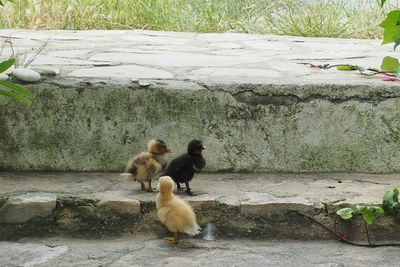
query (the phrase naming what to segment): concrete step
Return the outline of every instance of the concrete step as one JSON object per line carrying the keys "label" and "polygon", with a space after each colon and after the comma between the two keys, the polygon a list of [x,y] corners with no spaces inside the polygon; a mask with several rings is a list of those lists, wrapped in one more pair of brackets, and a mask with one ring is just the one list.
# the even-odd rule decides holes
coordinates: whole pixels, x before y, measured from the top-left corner
{"label": "concrete step", "polygon": [[178,245],[169,245],[152,236],[135,237],[101,240],[90,240],[59,238],[43,239],[26,239],[15,242],[0,242],[0,262],[5,266],[76,267],[80,266],[91,267],[105,266],[116,267],[130,267],[189,266],[193,267],[210,266],[261,267],[265,266],[284,267],[306,267],[319,266],[330,267],[334,266],[353,267],[372,267],[376,266],[387,267],[397,266],[400,259],[398,248],[388,247],[369,249],[345,245],[334,241],[258,241],[246,239],[220,240],[214,242],[189,239],[185,239]]}
{"label": "concrete step", "polygon": [[[215,225],[222,236],[229,237],[250,237],[260,239],[329,239],[333,237],[327,231],[296,212],[308,215],[332,228],[337,218],[335,212],[340,208],[360,204],[381,205],[384,192],[400,185],[400,174],[381,175],[340,173],[302,174],[267,174],[208,173],[197,176],[191,184],[192,190],[206,193],[195,197],[178,194],[189,201],[194,208],[200,225],[204,228],[208,223]],[[85,237],[94,237],[115,236],[148,233],[164,235],[167,229],[156,220],[155,193],[139,193],[139,184],[132,184],[117,173],[72,173],[0,172],[0,239],[8,239],[29,236],[63,235]],[[400,238],[400,225],[397,217],[381,216],[370,228],[371,240],[391,240]],[[347,223],[337,219],[337,232],[349,234],[352,239],[364,239],[364,230],[361,218],[357,217]]]}
{"label": "concrete step", "polygon": [[[312,68],[302,63],[325,64],[355,64],[379,68],[383,56],[398,56],[390,46],[382,46],[378,40],[311,38],[230,33],[222,34],[208,34],[141,31],[44,31],[0,30],[0,38],[11,36],[15,48],[21,51],[30,51],[48,41],[47,47],[30,66],[48,74],[38,83],[24,85],[37,97],[31,107],[0,97],[0,170],[65,171],[118,171],[123,169],[128,158],[144,148],[151,137],[163,139],[180,153],[186,150],[187,143],[193,138],[201,138],[209,149],[205,153],[208,171],[289,172],[400,172],[400,91],[397,84],[382,81],[380,76],[366,77],[358,73]],[[12,49],[3,49],[2,57],[8,57]]]}

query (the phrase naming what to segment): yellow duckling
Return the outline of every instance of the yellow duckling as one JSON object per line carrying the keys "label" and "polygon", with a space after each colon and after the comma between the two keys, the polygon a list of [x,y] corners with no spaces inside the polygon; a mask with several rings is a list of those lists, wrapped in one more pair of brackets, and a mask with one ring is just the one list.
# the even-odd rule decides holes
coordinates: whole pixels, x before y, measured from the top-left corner
{"label": "yellow duckling", "polygon": [[159,191],[156,198],[156,204],[158,213],[157,215],[159,219],[174,235],[173,237],[168,237],[163,240],[166,242],[172,244],[178,244],[179,242],[181,233],[185,233],[192,236],[199,233],[200,228],[197,222],[195,214],[190,205],[185,201],[181,199],[173,194],[174,182],[171,177],[167,176],[159,177],[159,183],[158,187]]}

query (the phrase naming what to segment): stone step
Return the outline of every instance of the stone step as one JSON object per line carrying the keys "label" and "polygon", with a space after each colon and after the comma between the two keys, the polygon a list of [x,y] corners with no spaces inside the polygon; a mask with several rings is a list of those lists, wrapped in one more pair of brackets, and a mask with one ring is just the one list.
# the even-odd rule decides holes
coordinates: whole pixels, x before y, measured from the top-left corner
{"label": "stone step", "polygon": [[397,247],[383,247],[371,249],[346,245],[333,241],[262,241],[246,239],[237,239],[219,240],[214,242],[184,238],[179,245],[168,245],[159,238],[147,235],[134,237],[100,240],[88,240],[64,238],[26,239],[15,242],[0,242],[0,262],[4,266],[76,267],[81,266],[96,267],[100,266],[119,267],[130,267],[189,266],[193,267],[210,266],[260,267],[264,266],[285,267],[312,267],[321,266],[368,267],[378,266],[387,267],[397,266],[400,259]]}
{"label": "stone step", "polygon": [[[341,72],[333,68],[329,70],[313,69],[302,63],[325,64],[356,64],[378,68],[384,55],[397,57],[391,46],[382,46],[378,40],[333,39],[241,34],[207,34],[140,31],[44,31],[0,30],[0,39],[12,36],[14,47],[21,51],[28,51],[48,41],[47,47],[30,66],[45,74],[39,83],[25,85],[37,98],[29,108],[2,97],[0,101],[0,170],[117,171],[123,169],[128,158],[133,154],[144,149],[150,138],[161,138],[182,153],[192,138],[201,138],[209,149],[205,153],[208,171],[291,172],[400,172],[400,92],[396,83],[383,82],[379,76],[366,77],[356,72]],[[9,56],[12,50],[7,47],[2,54],[3,58]]]}
{"label": "stone step", "polygon": [[[192,190],[205,193],[191,198],[182,193],[177,194],[191,203],[197,215],[199,223],[203,228],[210,223],[216,226],[220,234],[226,237],[250,237],[260,239],[332,239],[331,233],[296,212],[310,216],[330,227],[335,223],[338,233],[348,233],[352,239],[364,239],[364,230],[361,218],[357,216],[354,220],[344,222],[338,219],[334,212],[343,207],[353,207],[358,204],[381,205],[384,192],[400,185],[400,174],[383,175],[338,173],[304,174],[268,174],[206,173],[194,178],[191,184]],[[0,177],[0,239],[10,239],[19,237],[65,235],[91,238],[96,237],[116,236],[145,233],[160,235],[165,234],[166,229],[156,218],[155,193],[140,193],[138,183],[133,184],[117,173],[73,173],[1,172]],[[372,240],[391,240],[400,238],[400,225],[397,217],[381,216],[369,229]]]}

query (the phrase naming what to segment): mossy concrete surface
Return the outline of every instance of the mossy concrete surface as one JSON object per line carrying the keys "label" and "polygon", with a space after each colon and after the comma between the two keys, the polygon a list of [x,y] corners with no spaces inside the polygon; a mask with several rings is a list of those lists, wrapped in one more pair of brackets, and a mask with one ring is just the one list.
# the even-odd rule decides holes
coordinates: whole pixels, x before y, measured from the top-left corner
{"label": "mossy concrete surface", "polygon": [[323,87],[315,86],[253,86],[206,86],[190,82],[183,83],[151,81],[149,86],[144,87],[136,83],[109,84],[101,82],[80,81],[68,83],[51,81],[26,86],[37,96],[35,102],[29,107],[0,97],[0,170],[99,171],[123,171],[127,160],[134,154],[146,148],[146,143],[152,138],[163,139],[178,150],[171,158],[185,151],[187,143],[193,138],[203,139],[206,147],[205,156],[207,162],[206,169],[210,171],[285,172],[316,172],[347,171],[383,173],[400,171],[400,93],[396,87],[327,85]]}
{"label": "mossy concrete surface", "polygon": [[[218,229],[218,234],[224,237],[248,237],[256,239],[331,239],[332,235],[319,225],[300,214],[309,216],[332,228],[335,222],[338,233],[350,234],[352,239],[365,240],[363,221],[360,216],[346,222],[339,219],[335,213],[339,208],[352,207],[359,204],[380,205],[384,193],[400,183],[400,175],[322,174],[316,175],[270,174],[203,174],[195,179],[192,184],[192,190],[205,193],[195,197],[189,197],[182,193],[176,193],[193,205],[199,223],[203,229],[210,223]],[[2,173],[0,177],[0,239],[6,240],[30,236],[66,236],[94,238],[151,234],[162,237],[167,233],[166,228],[158,221],[155,203],[155,193],[140,193],[138,184],[127,183],[126,178],[114,173]],[[371,238],[375,240],[399,240],[400,227],[398,215],[394,216],[381,216],[369,227]],[[20,212],[28,207],[28,211]]]}
{"label": "mossy concrete surface", "polygon": [[[0,41],[10,39],[18,51],[30,51],[48,42],[46,47],[29,66],[42,74],[43,79],[38,83],[25,86],[37,97],[30,107],[0,97],[0,169],[9,170],[104,171],[122,171],[129,156],[145,149],[148,139],[161,138],[182,153],[192,138],[201,138],[209,149],[205,152],[208,171],[317,172],[350,171],[376,173],[400,171],[400,94],[397,83],[383,82],[380,76],[366,77],[356,72],[310,68],[308,64],[354,64],[379,68],[383,56],[397,56],[390,46],[382,46],[378,40],[330,39],[229,33],[219,34],[143,31],[30,31],[9,29],[0,31]],[[12,55],[12,49],[7,46],[1,51],[0,60]]]}

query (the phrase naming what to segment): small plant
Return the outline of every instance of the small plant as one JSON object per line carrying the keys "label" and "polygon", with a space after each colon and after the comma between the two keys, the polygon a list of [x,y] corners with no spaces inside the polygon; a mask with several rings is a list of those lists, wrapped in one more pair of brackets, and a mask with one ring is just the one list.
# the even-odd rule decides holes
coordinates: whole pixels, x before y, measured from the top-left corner
{"label": "small plant", "polygon": [[368,225],[370,225],[381,215],[395,215],[399,207],[399,200],[398,202],[399,189],[395,188],[384,193],[382,207],[376,206],[357,205],[355,209],[348,207],[340,209],[336,213],[341,219],[346,221],[352,219],[356,214],[361,215],[364,223],[364,227],[366,236],[368,242],[367,244],[354,242],[349,239],[347,234],[339,234],[336,229],[337,221],[335,217],[335,221],[333,229],[327,226],[315,219],[305,214],[295,211],[296,213],[301,215],[309,219],[322,227],[345,243],[352,245],[366,247],[398,246],[400,246],[400,243],[392,243],[376,244],[371,242],[369,232]]}
{"label": "small plant", "polygon": [[[8,81],[4,81],[0,80],[0,95],[1,95],[26,103],[30,105],[33,101],[34,97],[30,91],[19,85]],[[4,72],[14,65],[16,64],[16,59],[12,57],[10,59],[0,62],[0,74]],[[0,0],[0,6],[4,6],[4,2],[8,2],[15,3],[15,1],[13,0]],[[2,52],[5,44],[4,43],[0,50],[0,56]]]}
{"label": "small plant", "polygon": [[393,189],[385,193],[383,199],[383,208],[386,214],[390,215],[394,215],[396,212],[398,208],[399,204],[398,200],[399,190],[396,188]]}
{"label": "small plant", "polygon": [[370,239],[367,225],[371,225],[375,220],[378,216],[384,213],[384,211],[381,207],[375,206],[371,206],[357,205],[355,210],[351,208],[344,208],[337,211],[336,214],[340,216],[340,218],[344,220],[348,220],[352,218],[353,217],[353,213],[357,212],[361,213],[363,218],[365,231],[368,242],[370,246],[372,245]]}
{"label": "small plant", "polygon": [[[30,91],[19,85],[8,81],[0,81],[0,95],[1,95],[29,104],[31,104],[34,98],[34,97]],[[10,58],[10,59],[0,62],[0,73],[4,72],[16,63],[14,58]]]}

